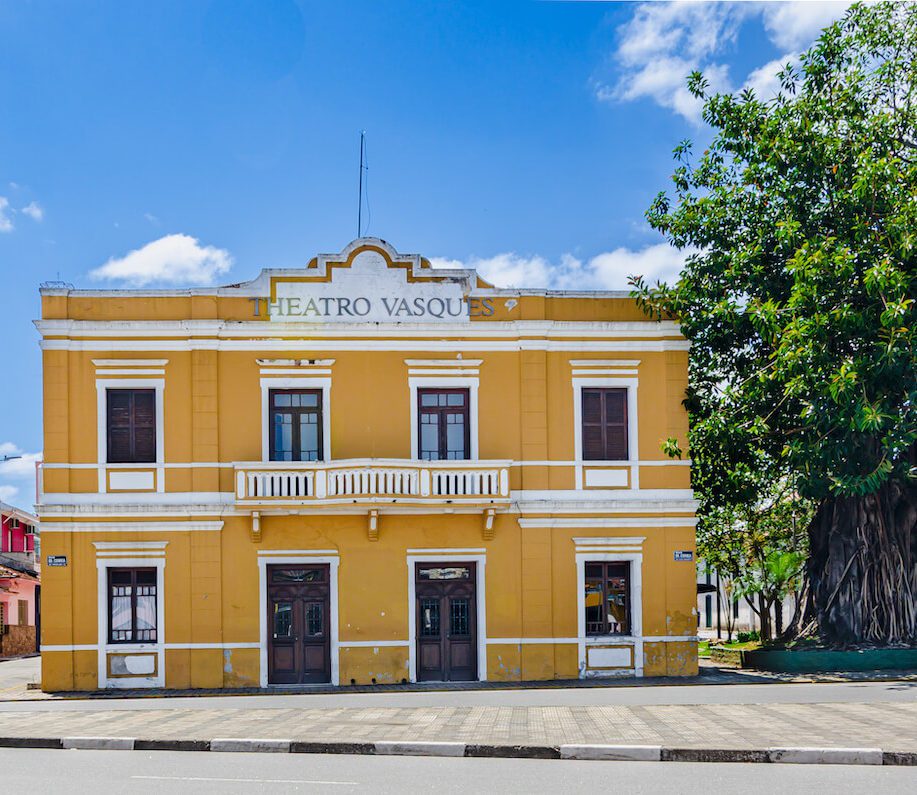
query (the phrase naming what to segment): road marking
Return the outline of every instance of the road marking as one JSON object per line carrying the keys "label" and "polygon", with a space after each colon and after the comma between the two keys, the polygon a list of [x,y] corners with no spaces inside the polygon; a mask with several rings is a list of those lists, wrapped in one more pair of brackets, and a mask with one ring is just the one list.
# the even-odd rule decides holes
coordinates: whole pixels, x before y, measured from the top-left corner
{"label": "road marking", "polygon": [[145,775],[133,775],[132,779],[172,781],[218,782],[241,783],[281,783],[327,785],[359,785],[361,782],[349,781],[315,780],[293,780],[271,779],[237,778],[199,777],[165,776]]}

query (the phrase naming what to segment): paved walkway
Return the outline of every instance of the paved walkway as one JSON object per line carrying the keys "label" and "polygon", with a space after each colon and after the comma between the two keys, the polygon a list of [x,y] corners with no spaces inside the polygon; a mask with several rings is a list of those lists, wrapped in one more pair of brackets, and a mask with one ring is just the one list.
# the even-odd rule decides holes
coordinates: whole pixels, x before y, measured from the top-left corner
{"label": "paved walkway", "polygon": [[211,740],[217,738],[257,738],[316,743],[355,742],[459,742],[481,744],[555,746],[566,744],[645,744],[694,748],[765,748],[779,746],[868,747],[901,752],[917,752],[917,703],[884,703],[779,704],[505,707],[500,706],[373,708],[267,708],[68,711],[20,711],[4,713],[1,734],[10,737],[126,737],[150,740]]}

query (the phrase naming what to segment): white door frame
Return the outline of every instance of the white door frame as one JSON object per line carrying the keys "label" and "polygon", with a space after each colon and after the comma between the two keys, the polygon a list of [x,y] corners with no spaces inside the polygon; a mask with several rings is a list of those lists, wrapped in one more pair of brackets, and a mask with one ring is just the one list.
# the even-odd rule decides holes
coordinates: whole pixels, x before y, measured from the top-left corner
{"label": "white door frame", "polygon": [[271,686],[268,682],[268,635],[269,629],[267,619],[267,569],[268,565],[329,564],[329,614],[331,684],[335,686],[339,685],[339,639],[338,616],[338,570],[340,559],[337,550],[258,550],[259,581],[260,687],[265,688]]}
{"label": "white door frame", "polygon": [[487,681],[487,664],[486,603],[485,594],[486,580],[485,576],[486,552],[482,547],[475,549],[409,549],[407,556],[408,580],[408,628],[409,650],[409,682],[417,682],[416,668],[417,664],[416,655],[417,644],[416,629],[416,604],[415,563],[475,563],[476,622],[477,640],[477,681]]}

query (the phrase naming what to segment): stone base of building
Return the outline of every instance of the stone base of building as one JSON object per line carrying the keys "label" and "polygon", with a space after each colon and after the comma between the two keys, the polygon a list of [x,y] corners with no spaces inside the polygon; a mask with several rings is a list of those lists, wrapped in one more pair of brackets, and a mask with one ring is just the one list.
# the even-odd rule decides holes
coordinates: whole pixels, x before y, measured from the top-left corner
{"label": "stone base of building", "polygon": [[21,656],[36,653],[36,627],[32,625],[5,625],[3,634],[0,634],[0,658]]}

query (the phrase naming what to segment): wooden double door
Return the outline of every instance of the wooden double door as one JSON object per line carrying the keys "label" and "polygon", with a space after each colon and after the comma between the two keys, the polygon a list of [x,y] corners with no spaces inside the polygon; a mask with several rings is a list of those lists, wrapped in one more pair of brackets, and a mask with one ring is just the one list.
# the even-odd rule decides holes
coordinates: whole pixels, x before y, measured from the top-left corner
{"label": "wooden double door", "polygon": [[331,681],[330,649],[329,568],[328,564],[301,565],[268,565],[268,678],[270,684],[294,684],[327,683]]}
{"label": "wooden double door", "polygon": [[476,571],[474,563],[416,563],[415,568],[417,671],[417,681],[477,681]]}

